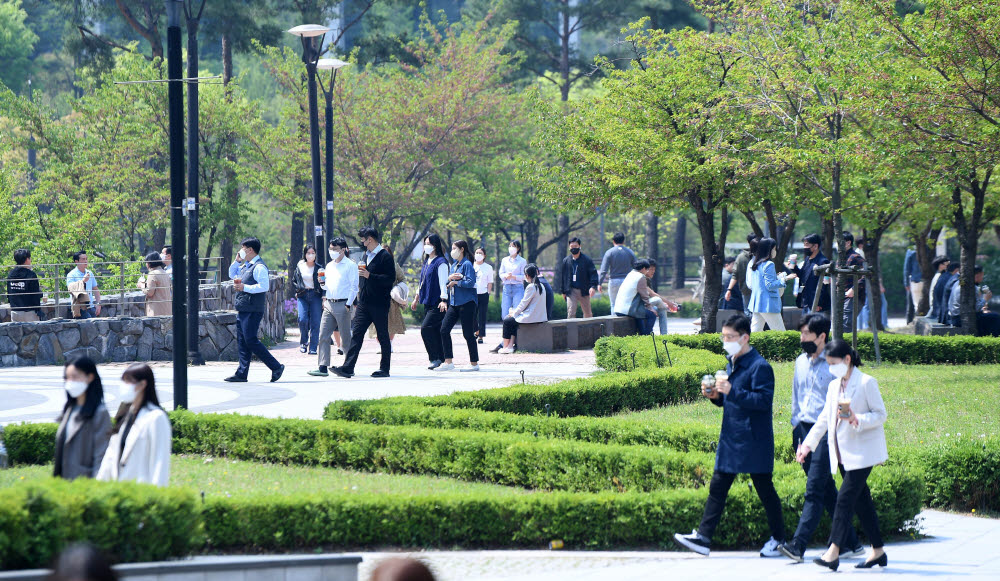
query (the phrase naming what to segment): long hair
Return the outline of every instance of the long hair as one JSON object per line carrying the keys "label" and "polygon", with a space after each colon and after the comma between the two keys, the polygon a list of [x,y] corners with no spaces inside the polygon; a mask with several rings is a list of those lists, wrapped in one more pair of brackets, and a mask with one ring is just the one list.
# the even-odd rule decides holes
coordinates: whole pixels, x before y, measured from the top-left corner
{"label": "long hair", "polygon": [[525,275],[532,278],[532,284],[536,287],[536,291],[540,293],[543,288],[539,280],[539,270],[537,266],[533,263],[529,264],[525,267]]}
{"label": "long hair", "polygon": [[[84,419],[91,419],[94,415],[98,406],[103,402],[104,398],[103,385],[95,363],[92,359],[84,356],[67,363],[64,368],[64,380],[66,379],[65,370],[71,366],[85,374],[93,374],[94,378],[88,385],[86,392],[85,402],[80,413]],[[64,406],[63,413],[63,417],[76,403],[76,399],[67,393],[67,400]]]}
{"label": "long hair", "polygon": [[851,356],[851,365],[854,367],[862,367],[863,363],[858,353],[847,341],[840,339],[834,339],[827,343],[823,351],[827,357],[843,358],[847,356]]}
{"label": "long hair", "polygon": [[464,240],[460,239],[452,243],[463,252],[463,259],[471,261],[470,252],[468,243]]}
{"label": "long hair", "polygon": [[316,260],[318,263],[319,259],[318,252],[313,244],[308,244],[303,248],[302,255],[302,261],[307,261],[306,256],[309,250],[312,250],[317,256]]}
{"label": "long hair", "polygon": [[433,247],[436,255],[445,259],[445,260],[450,262],[448,253],[445,250],[443,241],[439,235],[435,233],[432,233],[425,237],[425,241]]}
{"label": "long hair", "polygon": [[[127,380],[134,383],[144,380],[146,381],[146,385],[143,391],[141,401],[138,402],[138,409],[140,409],[148,404],[151,404],[162,409],[155,388],[155,379],[153,371],[150,366],[144,363],[138,363],[130,365],[123,373],[122,376],[123,381]],[[123,403],[120,407],[114,419],[114,427],[111,433],[117,433],[123,425],[123,420],[134,403],[128,404]]]}
{"label": "long hair", "polygon": [[753,263],[752,270],[756,271],[759,264],[771,260],[771,253],[778,243],[772,238],[766,237],[759,240],[757,246]]}

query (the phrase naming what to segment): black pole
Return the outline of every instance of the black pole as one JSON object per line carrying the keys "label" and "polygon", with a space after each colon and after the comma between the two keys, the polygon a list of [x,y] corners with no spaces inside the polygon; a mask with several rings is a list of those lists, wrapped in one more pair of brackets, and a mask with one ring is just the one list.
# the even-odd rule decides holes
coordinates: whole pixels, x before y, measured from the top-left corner
{"label": "black pole", "polygon": [[[188,123],[187,144],[188,166],[187,170],[188,190],[188,240],[187,253],[188,275],[187,279],[188,329],[188,362],[193,365],[205,365],[199,347],[199,313],[200,309],[199,290],[200,277],[198,263],[200,231],[198,217],[199,191],[199,104],[198,97],[199,89],[197,81],[192,81],[187,88],[187,113]],[[199,59],[197,38],[199,21],[197,14],[187,18],[187,47],[188,51],[187,72],[188,79],[198,78]]]}
{"label": "black pole", "polygon": [[320,170],[320,156],[318,118],[318,104],[316,72],[317,68],[316,63],[314,37],[303,37],[303,60],[307,67],[308,79],[308,98],[310,134],[311,167],[314,214],[313,223],[317,253],[325,251],[323,229],[324,220],[322,202],[322,188]]}
{"label": "black pole", "polygon": [[180,15],[183,3],[177,0],[166,0],[166,11],[168,16],[167,47],[168,92],[171,212],[171,227],[173,254],[173,278],[172,282],[174,408],[187,408],[187,345],[185,242],[185,224],[182,208],[184,204],[184,124],[182,71]]}
{"label": "black pole", "polygon": [[[333,107],[332,103],[333,89],[332,81],[329,92],[325,93],[326,102],[325,111],[325,137],[326,149],[325,156],[326,190],[326,234],[331,240],[334,236],[334,198],[333,194],[334,178],[333,125]],[[317,247],[318,256],[323,256],[325,248]]]}

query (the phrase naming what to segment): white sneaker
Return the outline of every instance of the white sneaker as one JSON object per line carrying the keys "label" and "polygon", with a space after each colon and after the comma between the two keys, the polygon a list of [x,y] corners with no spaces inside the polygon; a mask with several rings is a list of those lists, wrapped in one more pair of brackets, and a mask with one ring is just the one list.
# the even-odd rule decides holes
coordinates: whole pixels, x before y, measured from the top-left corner
{"label": "white sneaker", "polygon": [[455,367],[453,363],[443,363],[443,364],[439,366],[434,370],[437,371],[450,371],[455,369]]}
{"label": "white sneaker", "polygon": [[472,365],[468,367],[460,369],[460,372],[476,372],[480,370],[480,368],[477,363],[477,365]]}
{"label": "white sneaker", "polygon": [[511,354],[514,352],[512,348],[507,347],[503,347],[505,348],[501,348],[498,352],[500,354]]}
{"label": "white sneaker", "polygon": [[760,551],[760,556],[765,558],[780,557],[785,555],[778,549],[780,543],[771,537]]}

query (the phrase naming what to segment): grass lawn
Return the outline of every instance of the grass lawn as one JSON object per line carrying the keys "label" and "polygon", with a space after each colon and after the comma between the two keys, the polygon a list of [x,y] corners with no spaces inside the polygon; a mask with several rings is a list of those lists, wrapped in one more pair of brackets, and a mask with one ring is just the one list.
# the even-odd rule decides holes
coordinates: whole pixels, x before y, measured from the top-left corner
{"label": "grass lawn", "polygon": [[[885,364],[876,369],[867,365],[861,369],[877,379],[888,413],[886,433],[890,447],[927,444],[958,435],[975,437],[1000,432],[1000,365],[957,366]],[[663,421],[698,420],[717,426],[721,420],[721,411],[705,399],[696,403],[621,414],[620,418],[638,421]],[[786,362],[774,364],[776,383],[774,406],[775,429],[790,432],[791,386],[794,364]],[[700,388],[694,384],[692,390]]]}
{"label": "grass lawn", "polygon": [[[263,464],[217,458],[210,461],[200,456],[176,456],[172,456],[170,485],[188,488],[209,495],[286,495],[340,490],[361,492],[394,494],[463,493],[486,492],[501,495],[527,494],[531,492],[524,489],[431,476],[378,474],[341,469]],[[52,465],[40,466],[20,466],[0,471],[0,489],[19,482],[48,478],[52,473]]]}

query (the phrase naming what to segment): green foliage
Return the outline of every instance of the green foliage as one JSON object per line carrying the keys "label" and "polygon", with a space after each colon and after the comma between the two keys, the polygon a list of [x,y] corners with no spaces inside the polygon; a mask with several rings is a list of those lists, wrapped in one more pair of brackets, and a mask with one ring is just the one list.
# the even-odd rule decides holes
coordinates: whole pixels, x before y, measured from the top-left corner
{"label": "green foliage", "polygon": [[[669,342],[661,336],[650,336],[645,335],[626,337],[601,337],[595,345],[594,352],[597,365],[609,371],[624,371],[641,368],[666,368],[670,366],[678,366],[693,365],[715,370],[725,368],[726,362],[724,357],[710,353],[702,348],[683,347]],[[631,358],[634,352],[636,358]],[[671,339],[676,336],[670,335]]]}
{"label": "green foliage", "polygon": [[920,455],[923,465],[930,505],[962,511],[977,510],[1000,511],[1000,439],[991,434],[989,438],[956,438],[952,441],[941,443]]}
{"label": "green foliage", "polygon": [[65,545],[75,541],[88,540],[108,553],[113,561],[133,562],[162,560],[186,555],[203,544],[201,515],[193,494],[189,490],[161,488],[131,483],[100,483],[85,478],[70,482],[54,479],[23,484],[0,491],[0,569],[41,568],[49,564]]}
{"label": "green foliage", "polygon": [[21,0],[0,0],[0,62],[4,63],[0,71],[0,84],[10,88],[15,91],[20,91],[27,79],[32,68],[31,58],[38,36],[24,23],[27,15],[21,6]]}
{"label": "green foliage", "polygon": [[20,424],[10,424],[4,427],[0,435],[7,450],[9,460],[12,465],[25,464],[43,464],[51,462],[54,456],[56,432],[58,425],[53,423],[24,423]]}

